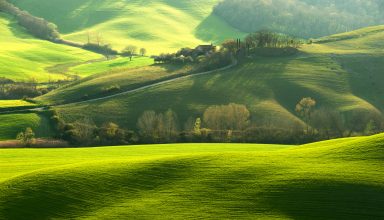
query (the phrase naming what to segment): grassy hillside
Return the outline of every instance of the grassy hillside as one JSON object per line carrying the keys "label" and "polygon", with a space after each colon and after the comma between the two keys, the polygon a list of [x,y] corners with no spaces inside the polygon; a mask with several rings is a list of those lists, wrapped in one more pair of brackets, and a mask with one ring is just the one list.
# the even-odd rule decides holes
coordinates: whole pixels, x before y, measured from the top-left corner
{"label": "grassy hillside", "polygon": [[21,100],[20,100],[0,100],[0,110],[2,109],[14,107],[26,107],[35,106],[35,104],[25,101]]}
{"label": "grassy hillside", "polygon": [[[327,43],[303,45],[298,55],[286,57],[255,57],[244,60],[236,68],[213,74],[179,80],[132,94],[119,96],[112,99],[58,107],[59,112],[69,121],[89,117],[99,124],[106,121],[118,122],[121,126],[134,129],[139,116],[146,110],[164,111],[171,107],[178,115],[182,124],[190,117],[196,117],[201,116],[204,110],[211,105],[234,103],[245,104],[251,112],[253,121],[259,123],[266,119],[274,121],[300,122],[293,110],[296,104],[302,97],[312,97],[316,99],[319,107],[325,107],[343,112],[354,111],[373,114],[381,118],[384,107],[384,101],[376,94],[383,94],[384,90],[380,83],[384,80],[382,73],[384,66],[384,54],[381,48],[384,31],[381,27],[376,27],[376,31],[372,32],[361,30],[365,34],[357,38],[353,37],[342,40],[333,40]],[[129,89],[131,75],[123,72],[109,75],[107,81],[103,75],[87,78],[72,86],[58,90],[43,96],[39,100],[50,103],[66,103],[80,99],[74,95],[84,93],[95,94],[96,88],[100,89],[108,85],[116,85]],[[130,71],[140,75],[147,75],[153,71],[163,71],[163,74],[168,74],[166,68],[161,70],[159,65]],[[352,32],[349,36],[354,36],[357,32]]]}
{"label": "grassy hillside", "polygon": [[222,144],[192,144],[115,147],[88,149],[25,149],[0,150],[0,218],[5,219],[73,219],[77,218],[98,219],[102,218],[115,219],[127,218],[156,219],[170,218],[174,219],[197,218],[210,219],[225,218],[248,219],[263,218],[276,219],[380,219],[384,217],[384,204],[383,147],[384,135],[369,137],[337,140],[300,146]]}
{"label": "grassy hillside", "polygon": [[46,116],[42,114],[32,113],[27,113],[25,114],[0,114],[0,140],[11,140],[15,139],[18,133],[25,130],[28,126],[33,129],[37,137],[50,137],[54,135],[53,130],[51,126],[51,122],[49,120]]}
{"label": "grassy hillside", "polygon": [[[121,49],[129,44],[133,44],[138,46],[147,48],[149,54],[155,54],[163,52],[172,52],[179,48],[188,46],[193,47],[204,42],[221,41],[229,36],[233,37],[244,34],[227,25],[226,23],[214,16],[209,17],[218,0],[192,0],[188,1],[170,0],[133,0],[129,1],[99,0],[93,0],[89,1],[81,0],[68,0],[64,2],[60,0],[33,0],[29,1],[15,0],[11,0],[15,5],[33,14],[44,18],[58,25],[59,29],[63,34],[65,39],[81,42],[87,42],[89,33],[94,40],[97,35],[101,36],[103,42],[112,44],[114,48]],[[208,32],[206,26],[209,25]]]}
{"label": "grassy hillside", "polygon": [[15,21],[8,16],[0,12],[0,77],[4,77],[18,81],[26,81],[33,78],[41,82],[45,82],[49,80],[53,80],[66,79],[66,76],[62,74],[52,74],[46,69],[57,64],[82,62],[98,58],[102,56],[79,49],[62,45],[54,44],[46,41],[38,40],[25,33],[23,29],[15,23]]}

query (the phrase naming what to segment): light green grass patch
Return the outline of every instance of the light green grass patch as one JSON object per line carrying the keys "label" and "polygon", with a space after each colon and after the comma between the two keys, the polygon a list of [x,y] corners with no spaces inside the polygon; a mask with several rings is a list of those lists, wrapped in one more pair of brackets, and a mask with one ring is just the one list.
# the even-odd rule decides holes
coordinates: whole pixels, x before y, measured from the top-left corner
{"label": "light green grass patch", "polygon": [[94,74],[106,72],[111,71],[115,71],[128,69],[151,65],[154,63],[153,59],[148,57],[134,57],[131,61],[130,58],[124,57],[120,57],[115,59],[106,61],[89,63],[84,64],[80,65],[70,68],[68,73],[82,77],[86,77]]}
{"label": "light green grass patch", "polygon": [[34,79],[40,82],[54,81],[57,80],[66,79],[67,76],[60,74],[53,74],[48,72],[47,68],[58,64],[83,62],[101,57],[100,55],[77,48],[56,44],[46,41],[36,39],[25,33],[25,31],[10,17],[0,12],[0,77],[3,77],[18,81],[27,81]]}
{"label": "light green grass patch", "polygon": [[34,106],[35,106],[35,104],[22,100],[0,100],[0,109],[4,108],[17,107]]}
{"label": "light green grass patch", "polygon": [[[106,1],[94,0],[89,1],[81,0],[68,0],[64,3],[59,0],[36,0],[28,1],[12,0],[20,8],[27,10],[33,14],[44,18],[57,24],[65,39],[86,43],[88,39],[89,34],[94,41],[96,35],[100,35],[104,43],[109,43],[116,49],[120,50],[130,44],[146,48],[149,54],[157,54],[165,52],[174,52],[182,47],[194,47],[200,44],[213,42],[217,43],[224,40],[228,37],[232,38],[243,34],[217,18],[213,19],[208,18],[212,12],[213,7],[218,3],[218,0],[191,0],[187,1],[171,0],[144,0],[118,1],[110,0]],[[210,30],[208,36],[205,31],[208,26]]]}

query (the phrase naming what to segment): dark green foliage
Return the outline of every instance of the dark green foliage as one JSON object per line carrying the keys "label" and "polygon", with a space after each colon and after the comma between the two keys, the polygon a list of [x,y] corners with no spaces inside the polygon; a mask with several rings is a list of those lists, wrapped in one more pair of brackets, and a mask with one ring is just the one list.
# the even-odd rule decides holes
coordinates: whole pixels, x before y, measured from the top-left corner
{"label": "dark green foliage", "polygon": [[260,0],[226,0],[219,3],[214,9],[214,13],[222,18],[235,27],[245,32],[252,32],[267,29],[274,31],[307,38],[314,37],[319,37],[352,30],[367,26],[381,24],[384,22],[383,9],[383,2],[380,0],[369,0],[365,1],[355,0],[342,1],[338,0],[296,0],[292,1],[278,0],[272,0],[268,1]]}
{"label": "dark green foliage", "polygon": [[113,55],[117,55],[118,53],[117,51],[112,49],[110,45],[105,44],[105,45],[94,43],[88,43],[84,45],[83,44],[82,48],[90,51],[102,54],[107,57]]}

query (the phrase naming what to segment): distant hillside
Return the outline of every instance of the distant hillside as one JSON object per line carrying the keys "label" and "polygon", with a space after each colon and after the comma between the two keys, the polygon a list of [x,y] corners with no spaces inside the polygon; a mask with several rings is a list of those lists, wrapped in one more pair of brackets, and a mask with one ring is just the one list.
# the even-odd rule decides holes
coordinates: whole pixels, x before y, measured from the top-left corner
{"label": "distant hillside", "polygon": [[384,24],[384,13],[383,15],[384,3],[382,0],[350,0],[346,1],[334,0],[293,0],[289,1],[283,0],[224,0],[217,5],[213,13],[233,26],[245,32],[253,32],[263,29],[267,29],[292,35],[307,38],[314,38],[349,31],[368,26]]}
{"label": "distant hillside", "polygon": [[16,81],[27,81],[33,78],[39,82],[46,82],[50,80],[54,81],[67,78],[67,76],[63,74],[53,74],[48,71],[49,68],[59,64],[83,62],[89,60],[102,58],[102,56],[91,52],[85,51],[81,49],[52,43],[47,41],[37,39],[28,34],[24,29],[20,27],[12,17],[0,12],[0,77],[4,77]]}
{"label": "distant hillside", "polygon": [[[170,108],[178,114],[181,128],[190,118],[202,117],[204,110],[213,105],[225,105],[231,103],[244,104],[250,110],[252,123],[259,126],[273,126],[290,130],[291,126],[303,123],[295,112],[295,106],[302,97],[312,97],[316,99],[318,108],[326,108],[349,114],[348,123],[358,123],[352,120],[360,120],[360,127],[353,126],[356,131],[363,131],[369,120],[376,120],[380,124],[383,117],[384,103],[380,96],[384,94],[384,90],[380,82],[384,80],[382,72],[384,68],[384,54],[382,50],[384,33],[383,26],[378,26],[344,34],[344,40],[340,40],[335,36],[330,36],[328,43],[303,45],[298,55],[282,57],[257,57],[245,59],[236,67],[222,72],[179,80],[134,93],[94,102],[57,107],[58,111],[69,123],[84,118],[89,118],[99,125],[107,121],[115,122],[126,128],[136,129],[137,119],[145,110],[154,110],[158,112],[163,112]],[[123,88],[129,89],[144,83],[149,79],[157,78],[178,73],[166,66],[151,66],[144,69],[136,69],[120,73],[96,75],[55,91],[37,99],[49,103],[65,103],[83,100],[75,94],[90,94],[102,96],[102,89],[108,85],[119,85]]]}
{"label": "distant hillside", "polygon": [[173,52],[179,48],[188,46],[192,47],[205,42],[218,42],[230,37],[242,36],[243,34],[228,25],[216,16],[210,15],[214,6],[217,4],[218,0],[192,0],[188,1],[170,0],[139,0],[125,1],[103,0],[93,0],[89,1],[83,0],[32,0],[28,1],[20,0],[11,0],[14,4],[20,8],[28,11],[34,15],[44,18],[58,25],[60,31],[65,39],[81,42],[87,42],[89,37],[93,41],[98,37],[102,42],[111,44],[115,49],[122,49],[129,44],[133,44],[139,47],[145,47],[150,54],[165,52]]}

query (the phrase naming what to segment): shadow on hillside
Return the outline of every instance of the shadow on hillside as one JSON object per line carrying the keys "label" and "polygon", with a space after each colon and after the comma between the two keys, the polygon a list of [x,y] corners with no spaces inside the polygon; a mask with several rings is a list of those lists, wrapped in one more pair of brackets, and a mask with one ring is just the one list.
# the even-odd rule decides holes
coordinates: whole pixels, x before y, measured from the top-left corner
{"label": "shadow on hillside", "polygon": [[286,185],[280,185],[263,195],[264,201],[262,202],[271,209],[281,212],[293,219],[370,219],[384,219],[384,188],[381,186],[354,183],[340,182],[328,180],[306,180]]}
{"label": "shadow on hillside", "polygon": [[246,35],[245,34],[233,28],[228,24],[224,22],[224,21],[214,14],[213,13],[210,15],[204,20],[199,24],[195,30],[195,36],[205,42],[211,42],[215,44],[218,44],[222,42],[227,39],[242,38]]}
{"label": "shadow on hillside", "polygon": [[17,180],[2,185],[0,198],[1,203],[0,210],[0,219],[51,219],[58,218],[71,219],[83,216],[94,211],[107,207],[113,203],[121,201],[127,201],[138,198],[146,193],[171,184],[188,176],[193,166],[193,161],[187,160],[169,161],[162,161],[140,165],[119,163],[105,164],[105,167],[100,166],[92,167],[82,166],[73,168],[70,170],[60,170],[38,173],[32,176],[21,177]]}

